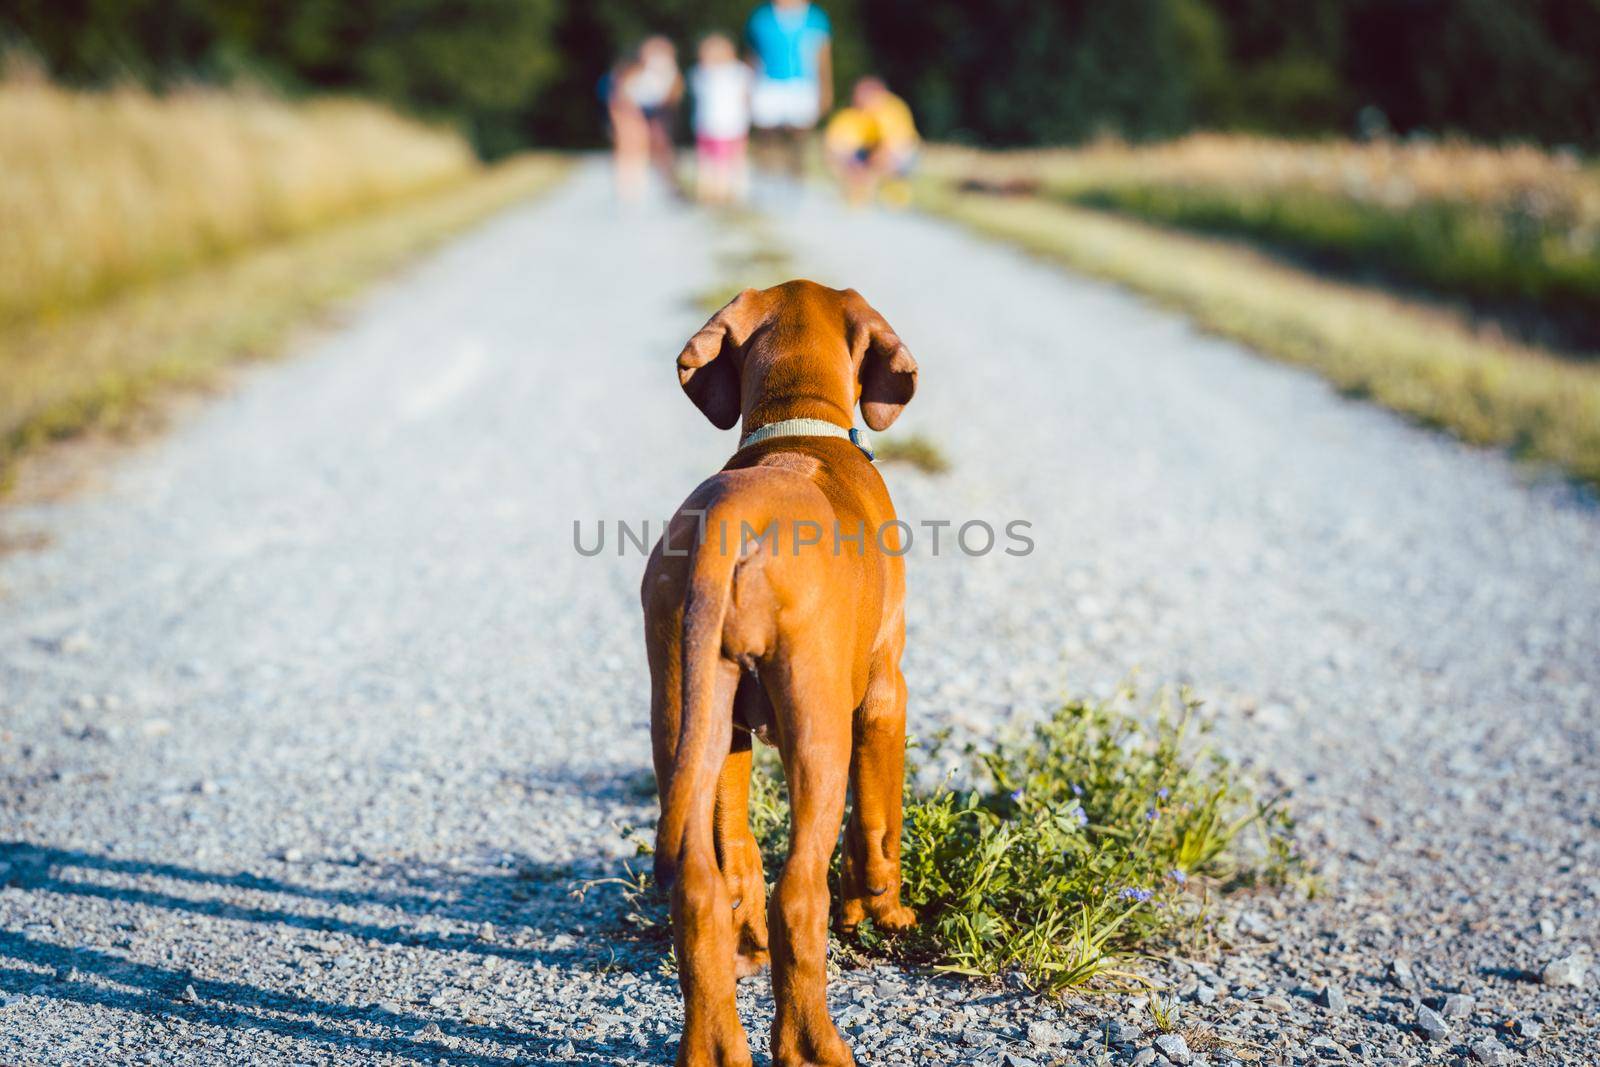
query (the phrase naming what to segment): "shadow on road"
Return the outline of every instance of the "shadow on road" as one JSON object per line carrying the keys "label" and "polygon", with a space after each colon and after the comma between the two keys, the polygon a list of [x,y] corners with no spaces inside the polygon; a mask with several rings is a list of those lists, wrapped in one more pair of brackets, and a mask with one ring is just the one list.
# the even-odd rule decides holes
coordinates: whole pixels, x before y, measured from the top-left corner
{"label": "shadow on road", "polygon": [[[100,899],[232,921],[268,924],[355,937],[382,945],[485,956],[554,969],[600,971],[617,965],[615,951],[603,941],[573,941],[562,947],[530,947],[521,928],[491,935],[436,931],[248,905],[231,900],[190,898],[158,890],[85,881],[87,871],[131,878],[161,878],[222,889],[285,895],[337,906],[390,908],[436,921],[517,926],[516,914],[537,907],[540,922],[565,931],[586,922],[611,927],[610,903],[576,898],[570,890],[585,878],[614,874],[614,861],[597,860],[578,865],[550,865],[524,860],[497,874],[388,867],[362,874],[379,882],[404,886],[398,890],[311,887],[251,873],[223,873],[16,842],[0,842],[0,884],[35,893]],[[551,1040],[529,1031],[436,1013],[411,1015],[392,1002],[350,1003],[301,996],[234,981],[209,979],[90,948],[69,948],[10,930],[0,930],[0,956],[27,966],[0,966],[0,990],[206,1025],[249,1030],[423,1062],[460,1064],[563,1063],[585,1052],[615,1063],[636,1062],[642,1050],[632,1042]],[[504,1052],[484,1050],[484,1044],[506,1047]]]}

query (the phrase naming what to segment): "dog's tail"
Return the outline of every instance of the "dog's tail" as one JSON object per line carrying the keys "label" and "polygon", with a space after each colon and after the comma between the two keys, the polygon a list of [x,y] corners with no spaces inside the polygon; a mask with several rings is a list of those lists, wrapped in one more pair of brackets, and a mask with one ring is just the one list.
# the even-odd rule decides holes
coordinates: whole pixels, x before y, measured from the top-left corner
{"label": "dog's tail", "polygon": [[[723,656],[723,631],[739,552],[708,542],[694,546],[681,631],[681,693],[679,735],[658,827],[655,866],[657,882],[666,888],[692,856],[715,863],[713,833],[716,782],[732,740],[732,702],[737,680],[736,667]],[[716,522],[714,508],[706,518]]]}

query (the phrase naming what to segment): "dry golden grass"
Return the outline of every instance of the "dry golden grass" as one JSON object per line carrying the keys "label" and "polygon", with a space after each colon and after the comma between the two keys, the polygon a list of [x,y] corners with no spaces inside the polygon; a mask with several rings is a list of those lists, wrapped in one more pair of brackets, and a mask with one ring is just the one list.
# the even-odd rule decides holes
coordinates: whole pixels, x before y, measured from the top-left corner
{"label": "dry golden grass", "polygon": [[409,256],[509,204],[547,188],[563,174],[567,163],[555,157],[524,157],[503,163],[449,189],[352,220],[233,256],[203,269],[136,287],[65,317],[38,317],[0,329],[0,488],[18,456],[32,446],[91,426],[117,426],[162,385],[204,383],[221,368],[240,359],[273,354],[291,329],[388,271]]}
{"label": "dry golden grass", "polygon": [[373,103],[326,99],[295,105],[260,94],[196,89],[159,97],[132,88],[103,93],[70,92],[25,73],[11,73],[0,85],[0,292],[0,324],[35,315],[60,315],[132,284],[172,274],[260,242],[300,234],[401,198],[467,179],[478,167],[466,142],[455,133],[410,121]]}
{"label": "dry golden grass", "polygon": [[1317,370],[1346,392],[1367,397],[1474,443],[1509,447],[1523,455],[1560,464],[1576,476],[1600,484],[1600,366],[1563,360],[1538,350],[1486,338],[1456,316],[1402,301],[1374,289],[1326,280],[1229,242],[1181,235],[1127,219],[1040,198],[962,194],[932,182],[923,192],[927,207],[1089,274],[1113,280],[1187,313],[1201,325],[1270,355]]}

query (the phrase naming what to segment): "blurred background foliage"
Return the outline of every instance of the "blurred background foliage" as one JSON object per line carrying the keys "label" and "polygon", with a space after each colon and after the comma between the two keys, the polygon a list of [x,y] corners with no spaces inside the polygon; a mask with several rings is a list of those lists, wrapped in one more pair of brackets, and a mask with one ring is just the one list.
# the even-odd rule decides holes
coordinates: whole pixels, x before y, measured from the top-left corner
{"label": "blurred background foliage", "polygon": [[[1600,0],[1035,0],[824,0],[836,29],[838,81],[875,68],[909,98],[930,138],[989,145],[1072,144],[1107,133],[1142,141],[1203,127],[1291,135],[1368,133],[1384,128],[1600,148]],[[10,0],[0,11],[0,34],[10,46],[34,51],[56,78],[77,86],[132,81],[157,89],[184,82],[258,81],[291,93],[315,90],[370,93],[421,115],[457,122],[486,156],[499,155],[527,144],[582,146],[600,141],[597,82],[619,54],[650,32],[668,33],[687,49],[707,29],[737,32],[755,0]]]}

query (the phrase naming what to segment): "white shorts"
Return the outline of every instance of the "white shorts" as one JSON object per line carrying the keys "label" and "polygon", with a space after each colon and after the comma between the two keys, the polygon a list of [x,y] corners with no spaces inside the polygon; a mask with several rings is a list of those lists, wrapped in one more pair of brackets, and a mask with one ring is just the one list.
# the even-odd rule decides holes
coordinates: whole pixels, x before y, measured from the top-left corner
{"label": "white shorts", "polygon": [[753,125],[759,128],[793,127],[808,129],[814,126],[819,118],[820,88],[817,82],[805,79],[772,80],[763,77],[756,80],[751,94],[751,117]]}

